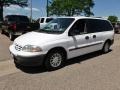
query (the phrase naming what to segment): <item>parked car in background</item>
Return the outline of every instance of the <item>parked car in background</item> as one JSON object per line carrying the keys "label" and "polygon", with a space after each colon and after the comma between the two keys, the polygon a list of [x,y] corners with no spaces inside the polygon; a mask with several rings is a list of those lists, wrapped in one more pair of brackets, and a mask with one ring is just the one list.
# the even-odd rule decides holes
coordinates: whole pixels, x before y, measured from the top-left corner
{"label": "parked car in background", "polygon": [[120,23],[112,23],[113,27],[114,27],[115,33],[120,33]]}
{"label": "parked car in background", "polygon": [[109,52],[110,48],[114,41],[114,30],[111,23],[108,21],[104,19],[88,17],[61,17],[53,20],[42,29],[39,30],[34,32],[30,32],[19,37],[15,39],[15,40],[11,46],[9,48],[12,55],[17,66],[17,64],[28,66],[35,65],[45,65],[46,68],[50,70],[54,70],[59,68],[62,67],[62,66],[65,61],[65,60],[69,59],[82,55],[90,53],[96,51],[100,50],[105,53]]}
{"label": "parked car in background", "polygon": [[27,16],[21,15],[7,15],[6,17],[5,15],[4,21],[3,21],[1,29],[2,29],[1,33],[3,34],[4,33],[8,33],[9,38],[12,40],[14,40],[15,36],[17,35],[21,35],[27,32],[33,31],[39,29],[39,23],[35,22],[37,23],[34,23],[30,22],[29,18]]}
{"label": "parked car in background", "polygon": [[2,21],[0,21],[0,29],[2,25]]}
{"label": "parked car in background", "polygon": [[39,17],[41,18],[37,19],[37,23],[38,21],[40,25],[40,29],[41,29],[49,22],[55,18],[49,17]]}

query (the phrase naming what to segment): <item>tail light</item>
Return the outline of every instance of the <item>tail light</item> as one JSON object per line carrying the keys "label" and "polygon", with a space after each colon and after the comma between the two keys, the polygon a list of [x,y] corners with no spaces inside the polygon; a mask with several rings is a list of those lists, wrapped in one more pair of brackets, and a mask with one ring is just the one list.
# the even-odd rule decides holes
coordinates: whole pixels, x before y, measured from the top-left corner
{"label": "tail light", "polygon": [[16,24],[12,24],[11,26],[10,24],[10,28],[14,30],[16,30]]}
{"label": "tail light", "polygon": [[13,30],[16,30],[16,24],[13,24]]}

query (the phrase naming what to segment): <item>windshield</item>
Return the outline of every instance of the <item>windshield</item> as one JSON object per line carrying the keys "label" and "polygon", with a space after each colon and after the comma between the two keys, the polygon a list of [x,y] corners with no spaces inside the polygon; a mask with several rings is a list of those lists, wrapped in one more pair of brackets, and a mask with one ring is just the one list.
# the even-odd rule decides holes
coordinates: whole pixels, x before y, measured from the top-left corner
{"label": "windshield", "polygon": [[57,18],[53,20],[47,24],[40,30],[37,31],[40,32],[53,33],[60,34],[64,32],[74,20],[74,18]]}

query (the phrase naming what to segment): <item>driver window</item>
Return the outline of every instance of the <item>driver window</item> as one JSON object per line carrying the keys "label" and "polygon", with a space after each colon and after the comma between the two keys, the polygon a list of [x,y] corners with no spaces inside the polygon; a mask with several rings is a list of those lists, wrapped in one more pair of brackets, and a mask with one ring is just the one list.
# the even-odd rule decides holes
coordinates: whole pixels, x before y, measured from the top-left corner
{"label": "driver window", "polygon": [[81,19],[75,22],[75,23],[70,30],[70,34],[71,33],[74,35],[79,35],[85,33],[85,20],[83,19]]}

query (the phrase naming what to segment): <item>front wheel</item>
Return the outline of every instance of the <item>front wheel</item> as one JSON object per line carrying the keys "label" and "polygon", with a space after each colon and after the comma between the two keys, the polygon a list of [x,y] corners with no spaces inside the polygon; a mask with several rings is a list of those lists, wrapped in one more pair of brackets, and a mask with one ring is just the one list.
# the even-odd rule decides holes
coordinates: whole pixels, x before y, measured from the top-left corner
{"label": "front wheel", "polygon": [[110,43],[107,41],[104,45],[102,50],[103,52],[104,53],[108,53],[110,49]]}
{"label": "front wheel", "polygon": [[45,64],[45,68],[46,66],[47,70],[55,70],[61,68],[63,65],[63,61],[64,63],[65,58],[64,54],[60,51],[51,51],[51,53],[50,51],[46,57]]}

